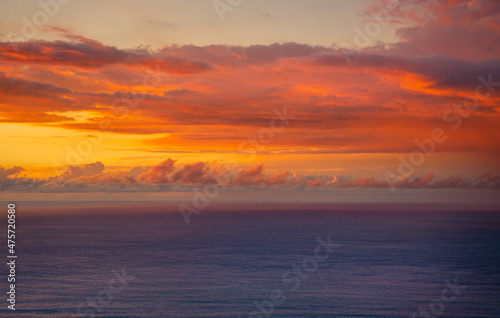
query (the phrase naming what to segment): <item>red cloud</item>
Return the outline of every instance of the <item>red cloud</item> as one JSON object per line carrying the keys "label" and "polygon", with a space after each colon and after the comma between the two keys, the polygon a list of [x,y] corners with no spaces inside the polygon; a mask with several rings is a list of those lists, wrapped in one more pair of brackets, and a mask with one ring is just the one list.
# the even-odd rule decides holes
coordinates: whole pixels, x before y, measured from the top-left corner
{"label": "red cloud", "polygon": [[137,178],[138,182],[153,184],[167,184],[171,182],[170,175],[171,172],[174,171],[174,166],[176,161],[169,158],[157,165],[150,168],[147,172],[140,174]]}
{"label": "red cloud", "polygon": [[284,172],[273,175],[265,175],[263,169],[264,165],[262,164],[246,170],[240,171],[230,182],[231,185],[239,185],[262,186],[267,186],[286,185],[289,177],[290,173],[286,171]]}
{"label": "red cloud", "polygon": [[210,169],[205,162],[196,162],[198,163],[187,164],[178,170],[172,175],[171,179],[173,183],[192,184],[205,185],[203,184],[215,183],[215,181],[210,175],[211,172]]}
{"label": "red cloud", "polygon": [[[41,179],[16,176],[20,172],[25,170],[21,167],[17,166],[7,169],[0,166],[0,189],[18,192],[35,191],[48,192],[69,192],[77,190],[82,191],[144,191],[146,185],[181,185],[200,186],[214,183],[218,180],[225,180],[221,186],[238,188],[242,186],[261,187],[280,187],[293,189],[316,188],[387,188],[391,187],[401,189],[500,189],[500,177],[489,172],[473,179],[467,179],[457,175],[437,180],[431,172],[423,177],[403,178],[393,183],[373,178],[354,178],[347,176],[320,176],[302,175],[286,171],[273,174],[266,174],[263,164],[240,171],[234,167],[217,166],[202,162],[191,163],[176,167],[175,161],[169,158],[135,177],[136,172],[145,170],[137,167],[129,171],[107,171],[102,163],[98,162],[81,166],[70,166],[66,171],[56,178]],[[146,188],[150,191],[159,191],[159,188]],[[224,179],[219,175],[224,170]]]}
{"label": "red cloud", "polygon": [[150,53],[144,50],[121,50],[114,47],[104,45],[99,42],[79,36],[72,36],[68,37],[74,41],[37,41],[15,42],[0,42],[0,61],[11,63],[54,65],[70,66],[87,69],[100,68],[108,65],[119,64],[131,66],[137,66],[159,68],[165,73],[180,74],[188,74],[206,71],[210,69],[210,65],[206,63],[197,61],[189,61],[181,58],[164,55]]}

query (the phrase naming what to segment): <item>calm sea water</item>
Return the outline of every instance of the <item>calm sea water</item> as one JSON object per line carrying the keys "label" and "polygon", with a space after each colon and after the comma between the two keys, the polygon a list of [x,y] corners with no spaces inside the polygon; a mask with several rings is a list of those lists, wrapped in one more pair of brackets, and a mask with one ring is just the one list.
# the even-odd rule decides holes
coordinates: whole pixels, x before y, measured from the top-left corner
{"label": "calm sea water", "polygon": [[[0,317],[90,317],[92,312],[97,317],[406,317],[432,303],[440,315],[429,313],[428,317],[500,317],[500,211],[462,208],[391,206],[247,206],[237,205],[213,206],[190,218],[192,224],[186,225],[176,207],[157,204],[104,204],[40,206],[19,202],[17,209],[17,309],[15,313],[5,310],[8,302],[2,301]],[[301,271],[300,286],[291,291],[293,284],[284,282],[282,276],[314,254],[318,236],[325,238],[329,235],[338,245],[327,260],[317,263],[317,268],[306,275]],[[465,287],[450,301],[440,301],[441,294],[447,287],[446,280]],[[269,307],[271,292],[280,290],[283,302]],[[5,234],[2,234],[0,250],[6,256]],[[0,288],[7,291],[7,279],[1,278]],[[0,267],[2,278],[7,276],[6,264]],[[257,312],[259,304],[264,306],[264,313]],[[122,283],[116,278],[122,274]]]}

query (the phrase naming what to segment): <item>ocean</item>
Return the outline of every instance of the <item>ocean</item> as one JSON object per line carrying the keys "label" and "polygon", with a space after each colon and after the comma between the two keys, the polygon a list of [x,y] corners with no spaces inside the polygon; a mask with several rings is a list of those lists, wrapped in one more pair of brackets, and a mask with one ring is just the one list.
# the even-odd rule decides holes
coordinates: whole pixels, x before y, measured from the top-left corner
{"label": "ocean", "polygon": [[[16,219],[16,311],[7,310],[8,302],[4,299],[0,311],[0,317],[325,317],[500,317],[500,209],[469,206],[405,205],[332,205],[214,204],[190,218],[190,224],[186,224],[175,204],[129,202],[125,203],[47,203],[17,202]],[[3,295],[8,291],[8,266],[0,266]],[[7,256],[6,229],[0,242],[0,251]],[[6,217],[1,216],[2,227],[6,228]]]}

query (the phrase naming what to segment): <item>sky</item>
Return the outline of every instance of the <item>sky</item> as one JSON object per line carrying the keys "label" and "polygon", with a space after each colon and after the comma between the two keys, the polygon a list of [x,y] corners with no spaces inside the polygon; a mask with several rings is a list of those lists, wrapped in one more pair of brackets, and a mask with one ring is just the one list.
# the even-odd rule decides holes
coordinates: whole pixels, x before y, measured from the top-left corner
{"label": "sky", "polygon": [[500,187],[500,50],[500,2],[493,0],[400,0],[310,1],[302,0],[90,1],[66,0],[23,1],[6,0],[0,3],[0,198],[39,199],[98,198],[107,199],[158,199],[178,200],[192,197],[195,190],[216,187],[215,199],[262,200],[359,200],[416,201],[470,196],[473,203],[497,198]]}

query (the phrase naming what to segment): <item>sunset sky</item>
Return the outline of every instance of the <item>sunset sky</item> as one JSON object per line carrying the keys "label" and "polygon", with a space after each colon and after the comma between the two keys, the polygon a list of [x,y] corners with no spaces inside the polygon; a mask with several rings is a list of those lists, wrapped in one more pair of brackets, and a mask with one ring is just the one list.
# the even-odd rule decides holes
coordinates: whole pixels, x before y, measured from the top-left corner
{"label": "sunset sky", "polygon": [[75,0],[17,1],[0,1],[0,190],[2,199],[78,198],[143,199],[161,198],[171,200],[189,198],[195,188],[217,183],[226,195],[220,198],[254,201],[258,195],[266,200],[294,198],[324,200],[337,198],[348,191],[351,199],[382,196],[389,201],[412,196],[411,191],[425,191],[425,199],[455,190],[480,200],[498,197],[500,185],[500,1],[494,0],[359,0],[351,1],[267,0],[119,1]]}

